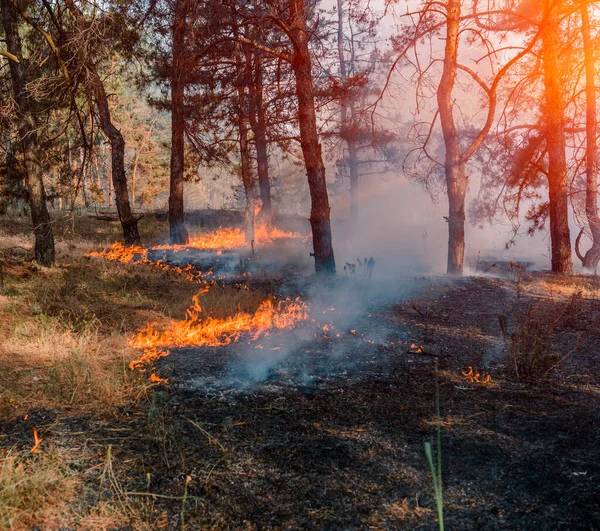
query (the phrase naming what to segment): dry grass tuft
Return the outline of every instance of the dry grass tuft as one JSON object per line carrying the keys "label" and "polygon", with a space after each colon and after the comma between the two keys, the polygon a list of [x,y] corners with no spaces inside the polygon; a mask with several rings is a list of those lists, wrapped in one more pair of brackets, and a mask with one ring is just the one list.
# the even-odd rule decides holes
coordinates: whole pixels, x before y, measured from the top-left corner
{"label": "dry grass tuft", "polygon": [[22,530],[31,529],[35,526],[40,529],[58,529],[68,516],[69,511],[68,504],[74,497],[76,481],[65,463],[63,456],[57,453],[53,454],[40,453],[34,454],[8,452],[0,462],[0,525],[7,529]]}

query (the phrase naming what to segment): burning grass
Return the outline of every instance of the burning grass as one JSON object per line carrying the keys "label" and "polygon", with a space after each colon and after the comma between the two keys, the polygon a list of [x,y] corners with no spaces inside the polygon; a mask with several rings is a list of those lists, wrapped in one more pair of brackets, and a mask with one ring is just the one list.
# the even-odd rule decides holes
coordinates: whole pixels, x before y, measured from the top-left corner
{"label": "burning grass", "polygon": [[[203,347],[225,346],[245,336],[253,340],[274,330],[290,330],[298,323],[308,318],[308,307],[299,299],[288,299],[278,301],[271,297],[262,300],[253,311],[243,310],[240,303],[232,314],[220,317],[206,313],[200,303],[201,298],[211,292],[210,288],[204,287],[192,299],[192,305],[188,308],[184,320],[172,320],[166,329],[161,330],[156,323],[150,323],[135,335],[129,343],[134,347],[144,349],[144,355],[130,364],[132,368],[138,367],[167,354],[166,349],[188,346]],[[226,291],[221,288],[216,288],[219,294],[215,299],[221,302],[215,305],[221,314],[228,307],[232,306],[231,301],[224,303]],[[234,292],[234,301],[238,298]],[[238,295],[244,291],[237,290]]]}

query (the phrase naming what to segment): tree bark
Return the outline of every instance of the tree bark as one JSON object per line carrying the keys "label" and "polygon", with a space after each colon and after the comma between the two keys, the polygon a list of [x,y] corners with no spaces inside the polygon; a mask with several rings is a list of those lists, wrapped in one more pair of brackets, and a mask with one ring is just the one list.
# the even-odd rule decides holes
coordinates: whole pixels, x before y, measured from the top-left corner
{"label": "tree bark", "polygon": [[[237,110],[238,118],[239,148],[241,168],[241,176],[245,194],[244,227],[246,244],[250,246],[254,245],[255,200],[254,193],[254,183],[250,169],[250,155],[248,139],[249,123],[249,109],[250,103],[246,90],[252,81],[252,68],[249,53],[244,54],[245,58],[245,65],[242,59],[242,54],[238,43],[236,57],[238,106]],[[237,33],[237,29],[234,29],[234,33]]]}
{"label": "tree bark", "polygon": [[184,143],[185,125],[184,93],[185,87],[184,77],[185,73],[185,40],[187,28],[187,19],[189,4],[186,0],[176,0],[172,34],[172,52],[171,91],[172,147],[171,152],[170,181],[169,210],[170,240],[172,244],[187,244],[189,239],[184,217],[184,167],[185,147]]}
{"label": "tree bark", "polygon": [[263,99],[262,65],[261,63],[262,57],[259,51],[255,50],[254,55],[254,68],[252,74],[252,79],[249,85],[249,115],[250,125],[254,135],[255,144],[257,159],[257,170],[262,206],[260,215],[267,225],[270,225],[272,220],[272,210],[271,191],[268,164],[268,145],[266,133],[266,123]]}
{"label": "tree bark", "polygon": [[580,7],[582,22],[582,31],[585,67],[586,89],[586,190],[585,211],[592,238],[592,247],[581,258],[583,268],[595,270],[600,262],[600,217],[598,213],[598,187],[597,164],[597,148],[596,144],[597,132],[597,114],[596,91],[594,64],[594,49],[590,33],[590,27],[587,3],[581,0]]}
{"label": "tree bark", "polygon": [[112,123],[108,100],[102,81],[94,69],[91,74],[94,91],[99,114],[101,128],[108,138],[111,145],[111,168],[113,187],[117,209],[123,232],[125,245],[140,244],[138,225],[139,218],[135,218],[132,213],[128,194],[124,160],[125,150],[125,142],[121,133]]}
{"label": "tree bark", "polygon": [[290,20],[289,27],[293,38],[294,52],[292,60],[292,66],[296,81],[296,90],[298,102],[298,116],[301,144],[311,198],[311,211],[310,220],[312,231],[316,273],[323,275],[335,275],[335,263],[330,222],[330,209],[326,181],[325,167],[323,163],[321,147],[318,137],[315,107],[314,87],[311,70],[311,59],[308,45],[309,35],[307,30],[303,0],[288,0],[290,12]]}
{"label": "tree bark", "polygon": [[549,208],[551,244],[551,264],[552,272],[566,274],[571,274],[573,270],[570,235],[568,217],[568,191],[565,134],[564,127],[564,108],[563,89],[561,85],[559,63],[560,44],[559,23],[557,11],[553,4],[552,0],[544,0],[544,17],[542,35],[543,74],[545,89],[545,114],[548,157]]}
{"label": "tree bark", "polygon": [[459,275],[463,274],[465,241],[464,233],[465,217],[465,199],[468,182],[464,162],[461,155],[459,141],[453,117],[452,104],[452,91],[454,87],[457,69],[458,57],[458,44],[461,6],[460,0],[449,0],[447,6],[446,41],[442,75],[437,91],[437,99],[440,119],[446,152],[444,165],[449,206],[449,213],[447,219],[449,231],[447,266],[447,273],[453,275]]}
{"label": "tree bark", "polygon": [[18,128],[24,160],[25,180],[35,239],[35,246],[34,255],[37,262],[48,267],[54,266],[55,260],[55,247],[52,227],[47,205],[42,172],[39,160],[39,145],[37,133],[37,128],[33,111],[34,104],[27,88],[26,67],[23,61],[21,43],[14,9],[7,0],[1,0],[3,23],[7,49],[10,53],[18,58],[20,62],[9,60],[13,96],[17,107],[18,119]]}
{"label": "tree bark", "polygon": [[[103,81],[99,75],[95,64],[90,59],[85,64],[98,112],[100,127],[108,138],[111,148],[112,179],[117,209],[123,232],[125,245],[140,244],[138,225],[139,218],[133,216],[130,203],[125,168],[125,142],[121,133],[113,124],[108,100]],[[85,31],[86,22],[85,17],[72,0],[66,0],[66,5],[79,24],[79,29],[83,35]]]}

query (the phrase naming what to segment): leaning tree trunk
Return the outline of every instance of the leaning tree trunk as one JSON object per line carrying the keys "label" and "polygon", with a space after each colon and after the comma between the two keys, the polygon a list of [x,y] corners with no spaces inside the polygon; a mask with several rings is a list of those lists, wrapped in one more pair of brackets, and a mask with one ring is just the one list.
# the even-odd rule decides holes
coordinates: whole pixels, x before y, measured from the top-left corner
{"label": "leaning tree trunk", "polygon": [[35,249],[34,254],[36,261],[45,266],[50,267],[54,265],[55,259],[55,246],[51,222],[47,206],[42,172],[38,156],[39,148],[37,129],[33,112],[34,104],[27,89],[26,70],[22,57],[21,41],[19,36],[15,13],[8,0],[1,0],[4,30],[7,49],[9,53],[18,58],[20,62],[9,60],[13,96],[16,104],[16,111],[18,115],[18,128],[24,160],[25,179],[35,238]]}
{"label": "leaning tree trunk", "polygon": [[564,127],[564,107],[563,90],[561,85],[559,65],[559,49],[560,43],[559,24],[556,8],[551,5],[551,0],[544,0],[544,18],[546,22],[542,31],[543,72],[545,89],[545,116],[548,159],[549,209],[551,245],[551,262],[552,272],[566,274],[571,274],[573,270],[570,235],[568,217],[568,191],[565,134]]}
{"label": "leaning tree trunk", "polygon": [[177,0],[175,4],[175,11],[172,34],[173,35],[171,83],[171,102],[172,140],[170,178],[169,212],[170,238],[171,244],[188,244],[188,232],[185,226],[184,213],[184,141],[185,121],[184,98],[185,80],[184,82],[185,68],[184,56],[185,52],[186,19],[189,3],[185,0]]}
{"label": "leaning tree trunk", "polygon": [[308,45],[309,35],[307,30],[303,0],[288,0],[290,11],[290,26],[294,43],[294,52],[292,62],[292,67],[295,75],[298,104],[298,117],[301,145],[311,198],[311,211],[310,220],[312,231],[315,262],[316,274],[335,275],[335,262],[332,243],[332,236],[330,222],[330,209],[326,181],[325,167],[323,163],[321,147],[318,137],[315,107],[314,87],[311,70],[311,59]]}
{"label": "leaning tree trunk", "polygon": [[94,69],[91,73],[95,96],[99,114],[101,128],[108,138],[111,145],[111,156],[112,178],[115,201],[124,236],[124,244],[129,245],[140,244],[138,225],[139,218],[133,216],[129,200],[124,158],[125,152],[125,142],[121,133],[112,122],[108,101],[103,83]]}
{"label": "leaning tree trunk", "polygon": [[453,275],[462,275],[464,266],[465,234],[465,199],[468,180],[465,170],[465,164],[461,156],[458,136],[453,118],[452,105],[452,91],[454,86],[457,69],[458,55],[458,43],[461,5],[459,0],[449,0],[447,7],[446,42],[442,75],[437,91],[437,100],[446,153],[445,158],[445,172],[449,209],[447,220],[449,233],[448,244],[447,273]]}
{"label": "leaning tree trunk", "polygon": [[582,31],[585,65],[586,89],[586,190],[585,211],[592,238],[592,247],[582,256],[576,241],[576,250],[584,268],[595,270],[600,262],[600,217],[598,211],[597,147],[596,143],[597,131],[597,117],[596,90],[594,66],[594,49],[590,33],[590,27],[587,3],[582,0],[580,7],[582,22]]}
{"label": "leaning tree trunk", "polygon": [[[261,62],[262,58],[259,51],[254,51],[254,70],[252,74],[252,80],[249,85],[249,113],[250,125],[254,135],[257,160],[257,170],[262,206],[260,213],[261,218],[269,226],[272,220],[272,209],[271,192],[268,165],[268,145],[266,133],[266,123],[263,99],[262,68]],[[247,54],[248,59],[251,54]]]}
{"label": "leaning tree trunk", "polygon": [[[116,205],[124,236],[124,243],[127,245],[140,244],[138,225],[139,218],[133,216],[130,203],[125,168],[125,143],[122,133],[113,125],[108,99],[103,81],[99,75],[95,64],[89,59],[85,65],[89,78],[89,82],[92,89],[98,112],[100,127],[108,139],[111,146],[111,165],[112,179]],[[66,6],[76,19],[82,36],[87,30],[87,22],[83,14],[72,0],[66,0]]]}

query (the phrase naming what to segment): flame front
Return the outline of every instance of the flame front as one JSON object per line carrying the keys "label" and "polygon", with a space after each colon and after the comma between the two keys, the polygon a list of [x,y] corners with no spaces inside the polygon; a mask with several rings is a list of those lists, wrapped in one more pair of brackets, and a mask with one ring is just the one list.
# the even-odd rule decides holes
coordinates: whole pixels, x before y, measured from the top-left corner
{"label": "flame front", "polygon": [[[247,246],[243,230],[238,228],[219,228],[218,230],[191,237],[189,243],[182,247],[186,247],[210,250],[239,248]],[[296,233],[284,231],[278,228],[259,223],[255,227],[255,243],[258,245],[268,245],[279,239],[298,239],[302,241],[307,241],[309,237]],[[177,248],[177,246],[162,246],[158,249],[170,249]]]}
{"label": "flame front", "polygon": [[178,321],[172,321],[166,330],[160,331],[155,323],[150,323],[129,342],[134,347],[144,349],[144,355],[130,364],[131,368],[140,367],[168,354],[168,349],[188,346],[201,347],[230,345],[244,335],[253,340],[270,331],[292,329],[298,322],[308,319],[308,306],[299,299],[277,301],[270,299],[263,301],[254,313],[239,312],[232,316],[222,319],[203,315],[199,300],[200,296],[206,292],[208,288],[203,288],[193,299],[193,304],[187,310],[185,319]]}

